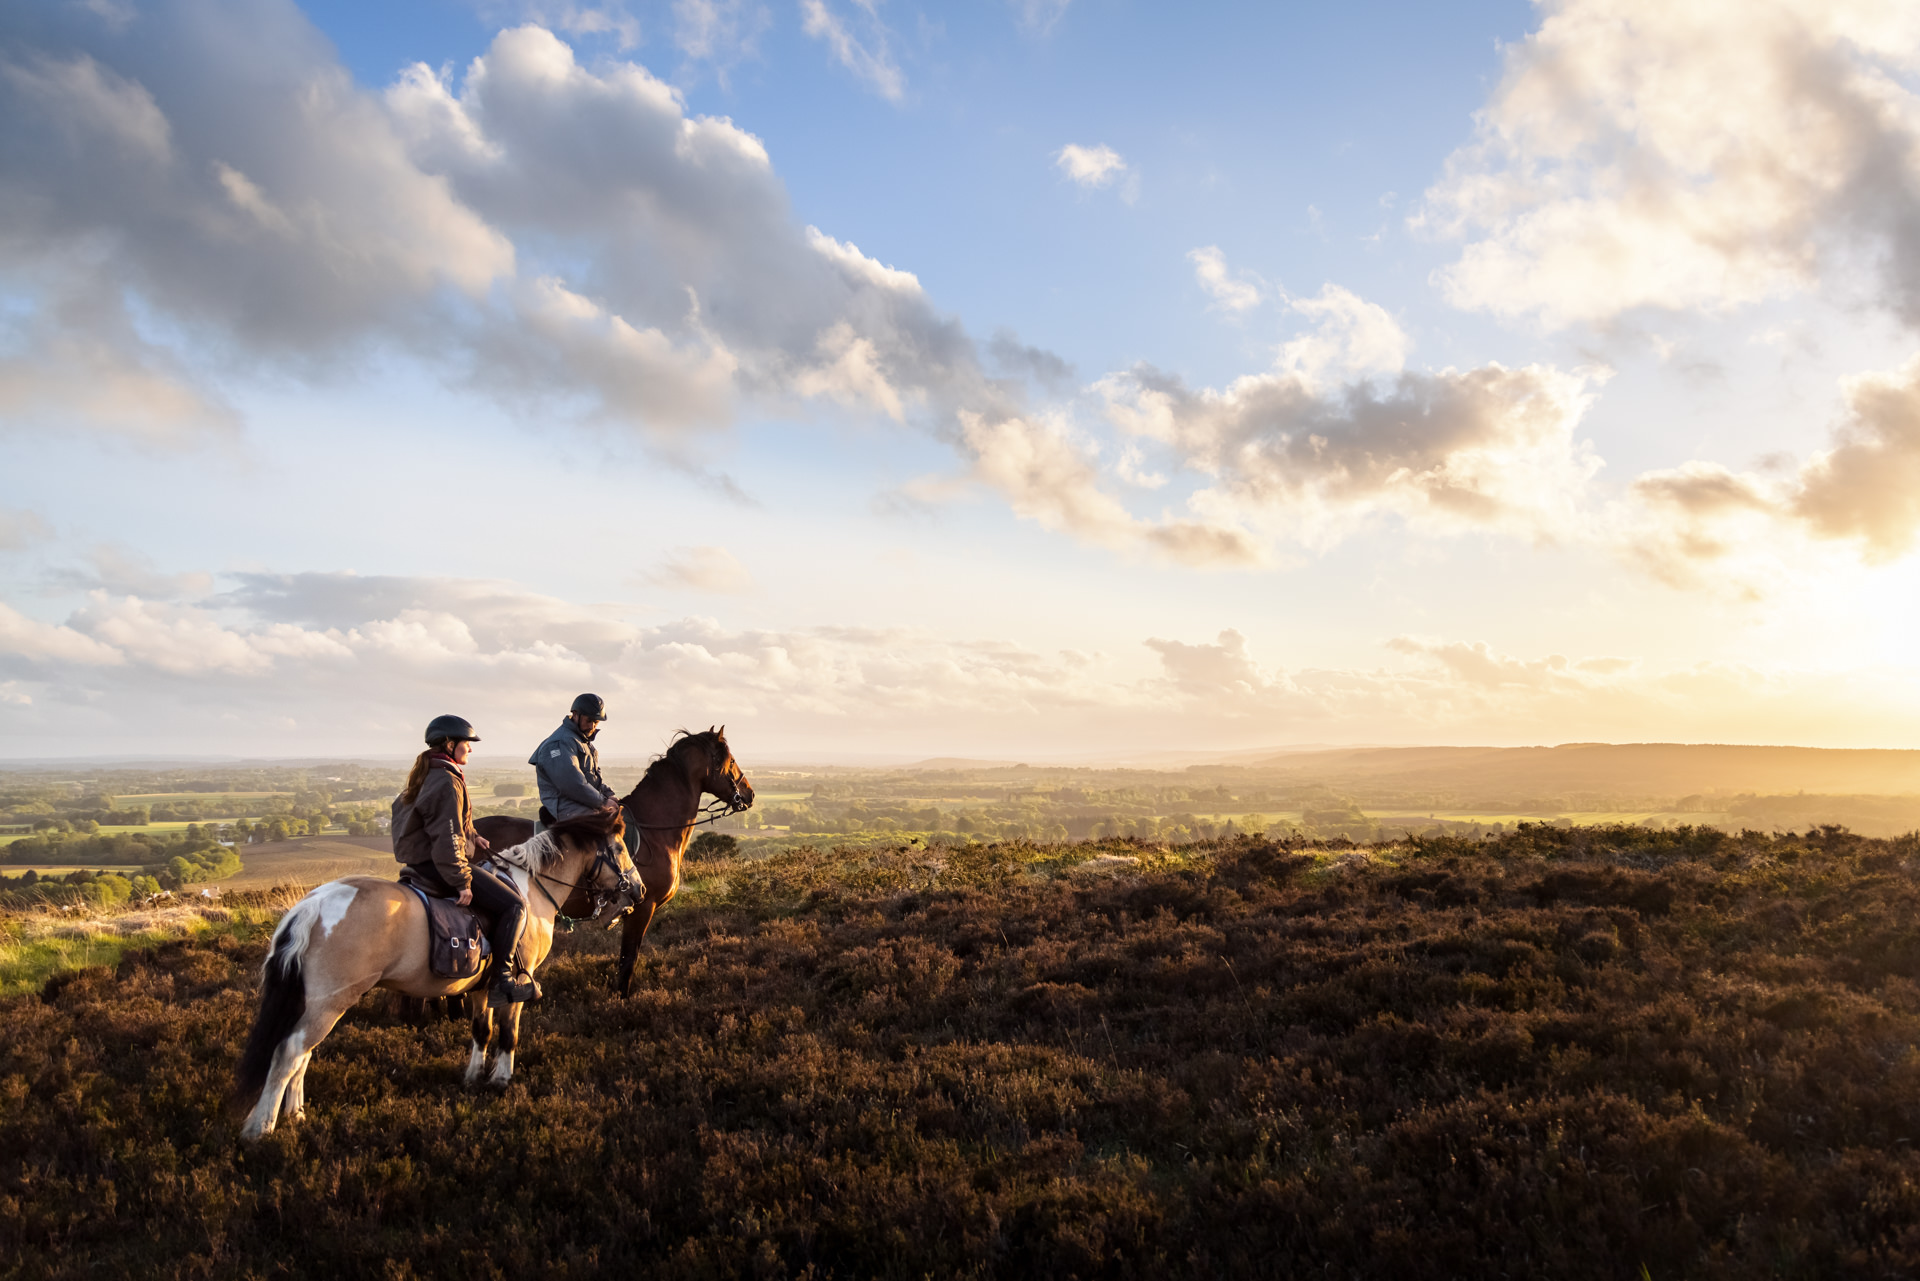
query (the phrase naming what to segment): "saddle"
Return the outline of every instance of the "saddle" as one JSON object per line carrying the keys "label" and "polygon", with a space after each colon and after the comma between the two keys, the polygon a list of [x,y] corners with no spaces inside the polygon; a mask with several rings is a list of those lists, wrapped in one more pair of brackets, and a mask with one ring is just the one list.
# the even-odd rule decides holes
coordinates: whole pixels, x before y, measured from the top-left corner
{"label": "saddle", "polygon": [[429,962],[432,973],[438,977],[458,980],[474,978],[481,973],[491,955],[491,946],[484,932],[484,923],[479,913],[450,899],[430,893],[418,880],[403,874],[400,881],[419,896],[427,912],[429,939]]}

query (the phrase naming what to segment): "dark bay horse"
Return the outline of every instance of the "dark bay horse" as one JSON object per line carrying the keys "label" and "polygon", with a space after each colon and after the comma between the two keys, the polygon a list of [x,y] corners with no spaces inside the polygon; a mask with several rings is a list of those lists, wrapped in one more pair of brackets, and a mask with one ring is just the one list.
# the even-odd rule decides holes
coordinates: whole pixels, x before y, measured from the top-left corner
{"label": "dark bay horse", "polygon": [[[662,756],[651,763],[632,791],[620,801],[628,829],[638,836],[632,859],[646,890],[624,921],[620,962],[614,987],[623,997],[629,995],[638,952],[657,909],[672,898],[680,886],[683,855],[702,812],[701,797],[709,793],[737,812],[752,805],[753,789],[730,752],[723,726],[699,733],[681,731]],[[495,846],[518,844],[532,836],[534,821],[501,815],[476,820],[475,829]],[[584,918],[595,914],[591,898],[578,893],[564,902],[562,910],[570,917]]]}

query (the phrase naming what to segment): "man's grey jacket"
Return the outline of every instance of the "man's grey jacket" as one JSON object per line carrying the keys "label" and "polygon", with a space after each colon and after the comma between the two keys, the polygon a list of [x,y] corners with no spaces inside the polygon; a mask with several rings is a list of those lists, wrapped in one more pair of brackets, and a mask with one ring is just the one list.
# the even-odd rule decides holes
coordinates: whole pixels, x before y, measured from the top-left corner
{"label": "man's grey jacket", "polygon": [[535,751],[528,761],[535,767],[541,802],[558,821],[599,811],[616,794],[602,779],[597,750],[577,728],[569,716]]}

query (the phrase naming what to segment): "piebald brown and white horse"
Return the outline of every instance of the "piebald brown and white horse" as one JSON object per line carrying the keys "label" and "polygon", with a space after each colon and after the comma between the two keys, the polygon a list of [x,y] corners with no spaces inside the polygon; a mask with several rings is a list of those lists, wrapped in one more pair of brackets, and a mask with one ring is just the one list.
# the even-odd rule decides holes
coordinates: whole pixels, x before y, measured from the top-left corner
{"label": "piebald brown and white horse", "polygon": [[[621,802],[627,825],[637,836],[633,859],[645,893],[635,895],[635,909],[624,919],[621,955],[614,987],[623,997],[629,995],[637,956],[656,911],[678,892],[684,853],[702,813],[702,795],[712,795],[727,806],[729,813],[750,808],[755,793],[726,743],[724,726],[697,733],[681,732]],[[495,846],[528,840],[535,828],[532,820],[495,816],[476,820],[476,829]],[[578,895],[562,908],[570,916],[587,916],[593,909]]]}
{"label": "piebald brown and white horse", "polygon": [[[259,1092],[241,1132],[253,1140],[272,1130],[280,1116],[297,1121],[304,1111],[304,1077],[314,1050],[351,1006],[375,986],[425,1000],[468,993],[474,1036],[465,1080],[473,1085],[485,1067],[493,1019],[479,985],[486,973],[467,979],[444,979],[430,970],[427,911],[413,890],[398,882],[352,876],[321,885],[302,898],[278,923],[264,966],[260,1006],[237,1070],[234,1100],[239,1107]],[[571,897],[610,898],[606,913],[620,912],[638,893],[633,864],[617,841],[623,826],[618,814],[596,814],[564,822],[512,848],[495,847],[489,856],[519,888],[527,906],[521,946],[530,971],[539,967],[551,949],[560,900]],[[489,1083],[503,1087],[511,1079],[521,1006],[515,1004],[502,1012],[500,1041]],[[615,860],[601,851],[610,837],[620,852]]]}

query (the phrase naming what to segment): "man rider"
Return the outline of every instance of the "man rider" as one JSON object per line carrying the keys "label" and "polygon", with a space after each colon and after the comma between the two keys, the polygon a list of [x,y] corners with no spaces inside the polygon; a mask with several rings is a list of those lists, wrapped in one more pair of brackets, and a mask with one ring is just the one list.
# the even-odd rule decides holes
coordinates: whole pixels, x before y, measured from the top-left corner
{"label": "man rider", "polygon": [[602,723],[608,719],[604,700],[596,694],[584,693],[574,699],[569,713],[554,732],[536,748],[528,762],[535,767],[543,822],[558,821],[619,807],[615,792],[602,779],[597,749],[593,742]]}

